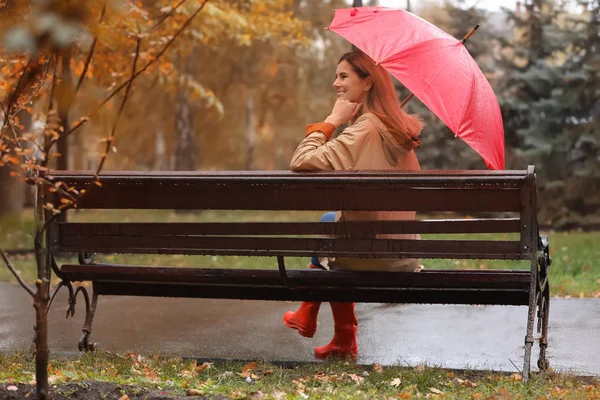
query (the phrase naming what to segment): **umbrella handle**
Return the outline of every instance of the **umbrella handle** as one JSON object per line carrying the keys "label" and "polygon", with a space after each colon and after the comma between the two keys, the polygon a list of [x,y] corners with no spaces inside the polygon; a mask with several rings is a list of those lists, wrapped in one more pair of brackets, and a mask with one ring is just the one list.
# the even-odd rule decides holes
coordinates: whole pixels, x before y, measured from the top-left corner
{"label": "umbrella handle", "polygon": [[[461,41],[464,44],[475,32],[480,26],[480,24],[477,24],[467,33]],[[414,97],[414,93],[410,93],[402,102],[400,105],[401,109],[402,108]]]}
{"label": "umbrella handle", "polygon": [[401,108],[403,108],[414,96],[413,92],[412,94],[411,92],[402,102],[400,105]]}

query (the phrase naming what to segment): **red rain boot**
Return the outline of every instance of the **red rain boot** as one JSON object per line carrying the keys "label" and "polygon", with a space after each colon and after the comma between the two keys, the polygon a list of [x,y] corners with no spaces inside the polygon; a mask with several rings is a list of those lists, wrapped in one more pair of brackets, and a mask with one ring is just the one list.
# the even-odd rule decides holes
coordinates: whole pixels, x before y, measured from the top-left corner
{"label": "red rain boot", "polygon": [[358,348],[356,340],[357,327],[358,323],[354,311],[354,303],[342,302],[332,302],[331,305],[334,321],[335,332],[332,340],[328,345],[315,348],[314,353],[315,358],[324,359],[331,357],[346,358],[350,357],[354,359],[358,356]]}
{"label": "red rain boot", "polygon": [[[295,312],[289,311],[284,314],[283,319],[284,324],[289,327],[298,330],[299,334],[304,337],[311,338],[315,335],[317,328],[317,318],[321,303],[319,302],[302,302],[300,308]],[[311,264],[310,269],[322,269],[319,267]]]}

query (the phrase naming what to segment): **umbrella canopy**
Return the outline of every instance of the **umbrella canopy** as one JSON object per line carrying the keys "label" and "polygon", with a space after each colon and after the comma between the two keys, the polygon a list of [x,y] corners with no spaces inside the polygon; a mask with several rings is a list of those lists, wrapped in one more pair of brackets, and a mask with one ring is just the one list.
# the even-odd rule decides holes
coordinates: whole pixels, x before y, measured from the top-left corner
{"label": "umbrella canopy", "polygon": [[337,33],[365,53],[399,80],[453,131],[482,156],[489,169],[504,169],[504,132],[500,108],[494,92],[486,78],[461,41],[412,13],[403,10],[380,7],[362,7],[335,10],[334,18],[328,29]]}

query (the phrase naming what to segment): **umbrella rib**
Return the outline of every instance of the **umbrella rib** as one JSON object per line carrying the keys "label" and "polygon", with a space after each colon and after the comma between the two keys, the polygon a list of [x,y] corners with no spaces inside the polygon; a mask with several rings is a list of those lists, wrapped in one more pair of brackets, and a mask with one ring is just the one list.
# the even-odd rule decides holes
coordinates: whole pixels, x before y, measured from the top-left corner
{"label": "umbrella rib", "polygon": [[447,39],[434,38],[436,39],[430,39],[426,41],[422,42],[415,46],[413,46],[402,51],[394,54],[384,60],[378,61],[381,64],[395,61],[410,57],[425,52],[430,51],[434,51],[438,50],[442,48],[455,46],[457,43],[450,43],[446,44],[437,48],[429,48],[428,46],[433,42],[442,41],[443,43]]}
{"label": "umbrella rib", "polygon": [[474,85],[475,79],[471,79],[470,85],[468,93],[469,93],[467,100],[465,103],[461,118],[460,123],[457,129],[459,131],[454,133],[458,136],[459,132],[460,133],[464,123],[468,108],[468,106],[470,103],[473,97],[474,91]]}

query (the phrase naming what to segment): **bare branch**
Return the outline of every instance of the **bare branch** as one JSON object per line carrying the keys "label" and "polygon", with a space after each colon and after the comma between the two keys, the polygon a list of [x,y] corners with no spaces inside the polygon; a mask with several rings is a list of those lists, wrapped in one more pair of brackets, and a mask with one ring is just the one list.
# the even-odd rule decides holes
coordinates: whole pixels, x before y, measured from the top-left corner
{"label": "bare branch", "polygon": [[34,298],[35,298],[35,293],[31,287],[27,285],[18,273],[14,267],[8,256],[5,251],[1,248],[0,249],[0,253],[4,261],[4,262],[8,268],[15,277],[21,286]]}
{"label": "bare branch", "polygon": [[154,29],[172,15],[174,11],[176,11],[181,5],[187,1],[188,0],[179,0],[181,1],[168,11],[159,17],[158,21],[152,26],[150,27],[149,31],[151,31]]}
{"label": "bare branch", "polygon": [[95,174],[97,180],[100,172],[102,168],[113,143],[118,123],[119,120],[129,96],[131,88],[135,79],[138,57],[139,59],[141,40],[139,36],[136,39],[136,47],[134,59],[133,63],[132,68],[131,76],[128,82],[123,99],[120,106],[113,125],[110,135],[107,140],[106,144],[106,148],[104,152],[101,156],[101,160]]}
{"label": "bare branch", "polygon": [[[186,21],[182,26],[167,43],[154,59],[150,61],[131,78],[130,79],[135,79],[157,61],[159,60],[161,56],[165,53],[172,44],[195,18],[208,2],[210,0],[204,0],[201,5]],[[108,95],[88,116],[88,118],[81,120],[65,133],[64,137],[68,137],[72,133],[87,122],[91,116],[95,114],[119,92],[129,84],[129,80],[127,80],[121,84]]]}
{"label": "bare branch", "polygon": [[33,89],[31,94],[28,99],[18,106],[18,108],[12,111],[13,115],[15,115],[22,110],[24,106],[32,100],[38,93],[44,85],[47,76],[51,65],[50,61],[49,59],[47,63],[46,61],[46,68],[42,76],[38,85],[34,88]]}
{"label": "bare branch", "polygon": [[[31,162],[31,161],[24,152],[25,150],[22,146],[19,135],[16,131],[14,125],[11,120],[10,118],[9,118],[5,120],[5,123],[8,123],[10,129],[11,129],[15,143],[21,151],[21,153],[27,162]],[[2,105],[2,110],[5,114],[7,112]]]}
{"label": "bare branch", "polygon": [[[19,93],[23,82],[26,76],[31,72],[29,68],[32,63],[33,55],[28,61],[22,73],[19,78],[15,87],[8,97],[6,110],[4,112],[4,121],[1,129],[2,131],[8,127],[9,125],[10,114],[12,106],[16,103],[20,93]],[[2,144],[2,140],[1,131],[0,132],[0,144]],[[5,153],[0,150],[0,158]],[[28,75],[27,80],[31,79]]]}
{"label": "bare branch", "polygon": [[[95,35],[87,58],[82,72],[80,76],[77,84],[75,90],[75,94],[78,92],[83,82],[89,68],[94,52],[97,41],[97,36]],[[101,23],[103,19],[106,12],[106,4],[104,4],[100,14],[99,23]]]}
{"label": "bare branch", "polygon": [[54,61],[54,66],[52,80],[51,88],[50,89],[48,106],[46,114],[46,125],[44,128],[44,151],[45,157],[42,161],[42,166],[47,166],[49,158],[49,152],[51,148],[54,143],[46,134],[46,130],[53,106],[54,92],[56,87],[57,81],[57,58],[55,54]]}

